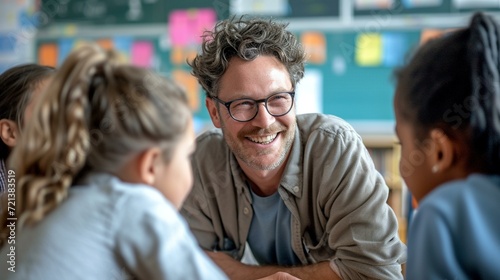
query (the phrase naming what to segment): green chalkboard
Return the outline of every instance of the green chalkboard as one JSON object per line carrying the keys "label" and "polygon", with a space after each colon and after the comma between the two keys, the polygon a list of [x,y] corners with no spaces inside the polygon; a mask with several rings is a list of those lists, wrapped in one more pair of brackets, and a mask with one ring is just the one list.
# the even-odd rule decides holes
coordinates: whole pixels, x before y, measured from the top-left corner
{"label": "green chalkboard", "polygon": [[173,10],[179,9],[200,8],[213,8],[217,13],[219,19],[226,18],[229,14],[229,0],[217,0],[213,1],[195,0],[166,1],[164,0],[109,0],[105,1],[97,0],[67,0],[63,1],[51,0],[42,0],[41,10],[46,15],[47,24],[58,23],[92,24],[101,25],[132,24],[144,24],[167,23],[168,19],[168,14]]}
{"label": "green chalkboard", "polygon": [[[166,0],[109,0],[105,1],[97,0],[42,0],[41,11],[47,16],[43,18],[48,22],[44,26],[56,23],[70,23],[92,25],[143,24],[167,23],[169,14],[172,10],[199,8],[210,8],[214,9],[217,15],[218,19],[228,18],[231,13],[230,0],[182,0],[178,1]],[[339,17],[340,4],[340,0],[289,0],[286,13],[276,17],[293,18],[322,17]]]}

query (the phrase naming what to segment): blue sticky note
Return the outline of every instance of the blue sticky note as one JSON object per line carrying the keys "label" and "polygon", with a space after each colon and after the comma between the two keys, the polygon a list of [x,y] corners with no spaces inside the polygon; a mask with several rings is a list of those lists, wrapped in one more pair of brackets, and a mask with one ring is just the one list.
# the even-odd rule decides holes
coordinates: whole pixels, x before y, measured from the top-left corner
{"label": "blue sticky note", "polygon": [[58,42],[58,64],[61,64],[69,54],[72,50],[74,45],[74,39],[70,38],[60,38]]}
{"label": "blue sticky note", "polygon": [[18,23],[20,28],[23,28],[34,32],[36,28],[40,26],[40,21],[41,19],[36,17],[36,14],[29,14],[27,10],[24,9],[19,12],[18,17]]}
{"label": "blue sticky note", "polygon": [[0,33],[0,54],[9,55],[10,55],[15,52],[15,48],[17,40],[15,33],[11,32],[12,33]]}
{"label": "blue sticky note", "polygon": [[389,67],[395,67],[403,65],[406,52],[407,52],[407,42],[404,34],[398,33],[382,33],[382,46],[383,50],[382,59],[382,65]]}
{"label": "blue sticky note", "polygon": [[132,37],[128,36],[118,36],[113,38],[113,45],[116,50],[121,51],[125,53],[130,53],[133,40]]}
{"label": "blue sticky note", "polygon": [[129,62],[130,60],[131,53],[133,41],[133,38],[129,36],[118,36],[113,38],[113,44],[114,48],[124,60],[124,61]]}

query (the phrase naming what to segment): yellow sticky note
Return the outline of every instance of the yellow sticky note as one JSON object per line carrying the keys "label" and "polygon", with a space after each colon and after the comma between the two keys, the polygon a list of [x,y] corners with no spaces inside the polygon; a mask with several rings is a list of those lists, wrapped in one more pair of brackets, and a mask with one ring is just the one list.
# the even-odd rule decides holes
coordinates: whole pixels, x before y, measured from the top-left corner
{"label": "yellow sticky note", "polygon": [[362,33],[357,36],[356,41],[356,45],[355,60],[358,65],[363,66],[376,66],[381,65],[382,61],[383,46],[382,45],[382,37],[380,33]]}

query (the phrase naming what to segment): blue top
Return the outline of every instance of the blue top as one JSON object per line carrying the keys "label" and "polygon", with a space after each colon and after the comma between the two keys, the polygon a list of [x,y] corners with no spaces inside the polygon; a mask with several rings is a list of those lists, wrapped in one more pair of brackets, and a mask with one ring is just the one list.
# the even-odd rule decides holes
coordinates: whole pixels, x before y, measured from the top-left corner
{"label": "blue top", "polygon": [[447,183],[434,190],[422,200],[410,226],[408,240],[407,280],[420,279],[446,279],[450,280],[473,279],[500,279],[500,176],[489,176],[474,174],[465,179]]}
{"label": "blue top", "polygon": [[302,264],[295,254],[291,246],[291,231],[290,227],[291,221],[291,213],[285,205],[277,190],[273,195],[265,197],[260,197],[251,190],[252,198],[252,207],[254,212],[247,240],[254,256],[259,264],[289,266]]}
{"label": "blue top", "polygon": [[226,279],[226,277],[200,249],[180,214],[159,191],[150,186],[125,183],[110,175],[98,174],[88,178],[83,186],[72,187],[66,200],[35,226],[23,228],[15,234],[15,243],[4,245],[0,251],[0,274],[3,280],[18,279],[26,280],[33,279],[104,279]]}

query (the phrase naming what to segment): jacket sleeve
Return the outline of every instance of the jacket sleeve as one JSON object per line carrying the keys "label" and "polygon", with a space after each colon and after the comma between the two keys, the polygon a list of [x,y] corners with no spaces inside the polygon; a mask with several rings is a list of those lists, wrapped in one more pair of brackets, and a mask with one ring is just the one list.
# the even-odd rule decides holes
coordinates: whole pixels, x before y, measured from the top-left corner
{"label": "jacket sleeve", "polygon": [[[209,201],[205,196],[205,194],[201,180],[196,168],[194,168],[194,181],[193,188],[189,195],[185,201],[180,212],[189,224],[191,230],[201,247],[206,250],[213,250],[218,238],[217,238],[210,214],[210,209],[208,205]],[[196,165],[196,162],[192,163]]]}
{"label": "jacket sleeve", "polygon": [[[320,142],[329,143],[328,151],[323,163],[324,168],[314,175],[320,178],[322,187],[319,192],[319,203],[322,207],[325,214],[327,239],[328,245],[335,253],[331,260],[337,268],[342,279],[403,279],[400,265],[406,261],[406,247],[400,240],[398,234],[398,224],[395,214],[386,202],[388,197],[388,188],[384,180],[375,168],[372,160],[359,135],[353,130],[341,130],[333,135],[325,132],[318,136]],[[334,137],[333,144],[330,137]],[[331,140],[322,139],[326,137]]]}

